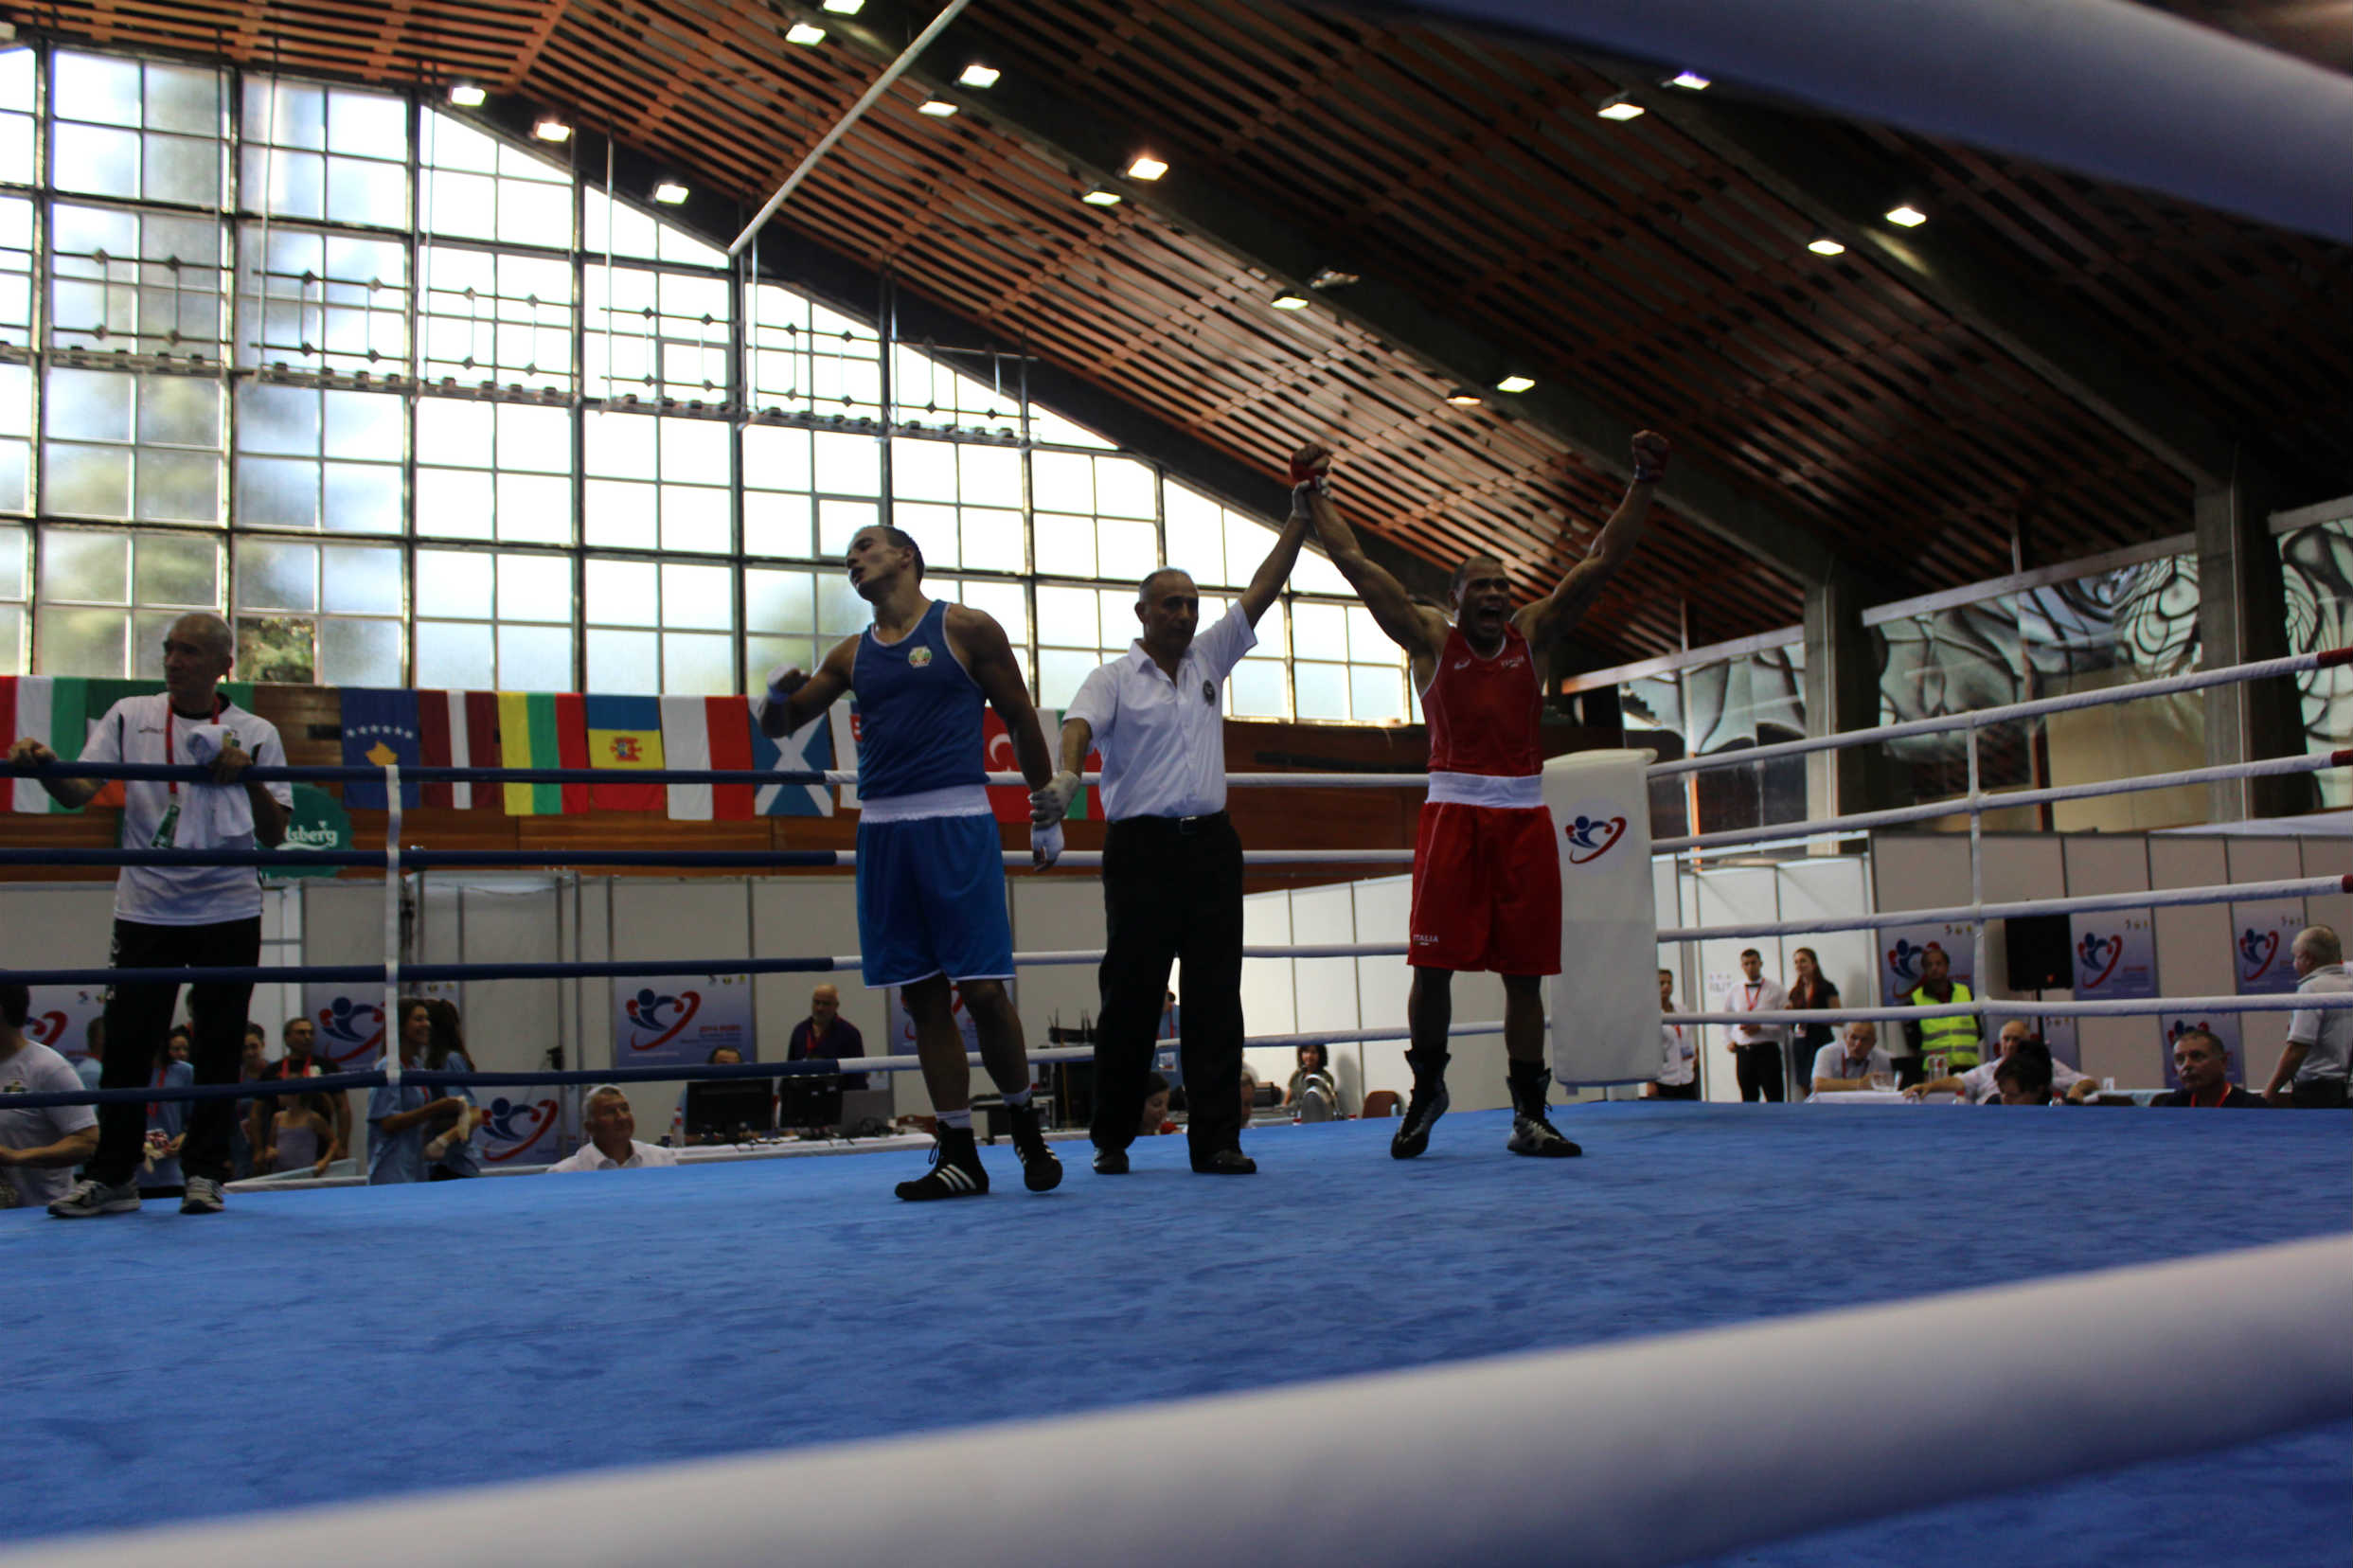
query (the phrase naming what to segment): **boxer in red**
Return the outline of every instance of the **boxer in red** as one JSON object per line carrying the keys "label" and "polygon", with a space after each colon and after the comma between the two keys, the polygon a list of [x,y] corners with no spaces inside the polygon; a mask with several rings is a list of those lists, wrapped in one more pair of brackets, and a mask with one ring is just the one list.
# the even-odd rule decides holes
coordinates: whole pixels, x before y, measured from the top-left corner
{"label": "boxer in red", "polygon": [[1414,869],[1409,961],[1412,1096],[1390,1152],[1399,1160],[1419,1155],[1450,1101],[1445,1082],[1453,972],[1468,969],[1500,973],[1506,994],[1505,1031],[1514,1121],[1508,1150],[1536,1157],[1567,1157],[1582,1152],[1548,1120],[1542,977],[1559,972],[1561,895],[1552,821],[1541,799],[1539,722],[1548,684],[1547,656],[1633,549],[1670,454],[1667,438],[1646,430],[1632,437],[1632,483],[1589,551],[1544,597],[1512,612],[1507,570],[1496,556],[1473,555],[1455,568],[1452,587],[1455,618],[1415,602],[1392,574],[1370,561],[1328,498],[1327,454],[1303,452],[1292,472],[1331,561],[1350,582],[1384,633],[1407,651],[1430,735],[1430,786],[1420,815]]}

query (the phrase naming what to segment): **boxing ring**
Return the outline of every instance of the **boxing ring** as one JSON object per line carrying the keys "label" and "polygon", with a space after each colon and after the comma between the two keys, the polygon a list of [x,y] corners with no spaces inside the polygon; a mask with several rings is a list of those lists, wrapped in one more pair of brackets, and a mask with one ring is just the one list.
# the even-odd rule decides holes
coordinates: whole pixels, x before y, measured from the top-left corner
{"label": "boxing ring", "polygon": [[[0,1212],[0,1253],[27,1325],[12,1402],[39,1439],[0,1528],[4,1564],[444,1559],[461,1563],[1007,1562],[2112,1563],[2337,1563],[2353,1522],[2343,1482],[2353,1420],[2353,1244],[2344,1207],[2353,1118],[2095,1110],[1827,1117],[1803,1108],[1612,1102],[1559,1113],[1589,1157],[1552,1165],[1505,1156],[1507,1112],[1455,1113],[1417,1161],[1392,1162],[1380,1120],[1253,1130],[1253,1180],[1193,1181],[1180,1138],[1139,1140],[1133,1175],[972,1203],[902,1205],[886,1191],[912,1155],[709,1165],[668,1174],[247,1194],[204,1221],[155,1212],[76,1224]],[[2024,803],[2353,764],[2352,751],[2038,792],[1985,793],[1974,763],[1977,729],[2033,715],[2353,662],[2343,650],[1656,766],[1653,778],[1952,727],[1968,731],[1971,785],[1965,800],[1658,843],[1659,854],[1697,854],[1969,812],[1973,899],[1929,915],[1976,926],[2008,914],[2353,892],[2353,875],[2008,905],[1983,899],[1980,815]],[[353,983],[709,972],[713,961],[403,965],[397,911],[401,876],[437,868],[847,865],[840,852],[437,851],[402,847],[396,808],[383,849],[298,858],[384,872],[385,962],[215,971],[220,978]],[[774,1063],[612,1072],[404,1074],[411,1083],[490,1085],[780,1075]],[[291,863],[281,852],[5,851],[0,864]],[[2299,999],[2254,996],[2033,1005],[2035,1012],[2277,1011]],[[1921,910],[1657,933],[1662,942],[1910,923]],[[1236,775],[1236,787],[1420,787],[1419,775]],[[1401,864],[1409,850],[1251,852],[1254,864]],[[844,955],[724,960],[729,972],[831,972],[856,962]],[[1402,944],[1251,948],[1263,956],[1401,956]],[[585,782],[585,771],[466,769],[405,775]],[[123,971],[0,971],[28,984],[106,984]],[[1386,1028],[1254,1038],[1255,1045],[1402,1037]],[[282,1093],[374,1086],[383,1070],[284,1085]],[[1802,1014],[1806,1021],[1955,1012],[1951,1007]],[[187,1098],[281,1093],[260,1081],[176,1092]],[[1097,952],[1017,953],[1017,964],[1094,963]],[[749,775],[678,770],[640,779],[742,783]],[[283,769],[282,777],[379,776],[377,770]],[[141,1088],[21,1100],[161,1097]]]}

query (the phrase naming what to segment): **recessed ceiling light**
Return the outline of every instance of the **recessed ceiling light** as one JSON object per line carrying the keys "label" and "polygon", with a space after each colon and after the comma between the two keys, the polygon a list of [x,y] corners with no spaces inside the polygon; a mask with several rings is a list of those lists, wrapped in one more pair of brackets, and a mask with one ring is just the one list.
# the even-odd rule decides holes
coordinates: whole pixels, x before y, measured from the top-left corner
{"label": "recessed ceiling light", "polygon": [[470,83],[458,83],[449,88],[448,100],[455,105],[467,108],[478,108],[486,102],[487,93],[482,87]]}
{"label": "recessed ceiling light", "polygon": [[1270,301],[1272,308],[1286,311],[1295,311],[1307,308],[1310,302],[1307,297],[1292,290],[1286,289],[1275,294]]}
{"label": "recessed ceiling light", "polygon": [[664,181],[657,184],[653,191],[653,199],[656,203],[674,205],[684,204],[689,196],[688,187],[674,181]]}
{"label": "recessed ceiling light", "polygon": [[1685,70],[1669,79],[1669,84],[1681,88],[1693,91],[1703,91],[1711,85],[1710,79],[1692,71]]}
{"label": "recessed ceiling light", "polygon": [[1338,268],[1327,266],[1319,270],[1310,280],[1310,289],[1320,290],[1346,287],[1360,282],[1360,275]]}
{"label": "recessed ceiling light", "polygon": [[1918,226],[1927,221],[1927,214],[1908,205],[1901,205],[1890,210],[1884,215],[1887,222],[1900,226],[1911,227]]}
{"label": "recessed ceiling light", "polygon": [[1148,154],[1139,154],[1127,169],[1126,173],[1128,177],[1141,181],[1156,181],[1168,172],[1168,165]]}
{"label": "recessed ceiling light", "polygon": [[1533,378],[1523,375],[1513,374],[1502,378],[1496,384],[1496,389],[1503,392],[1515,394],[1524,392],[1531,388],[1536,384]]}
{"label": "recessed ceiling light", "polygon": [[960,84],[976,89],[984,89],[993,86],[1001,77],[1001,70],[977,62],[967,65],[957,80]]}
{"label": "recessed ceiling light", "polygon": [[552,116],[543,116],[533,126],[533,134],[538,139],[552,143],[561,143],[568,140],[572,134],[572,127]]}
{"label": "recessed ceiling light", "polygon": [[1119,205],[1123,199],[1120,193],[1101,187],[1096,187],[1083,193],[1080,199],[1085,205],[1106,207]]}
{"label": "recessed ceiling light", "polygon": [[825,29],[809,24],[796,22],[788,28],[785,37],[787,43],[804,46],[812,46],[822,42],[827,35]]}
{"label": "recessed ceiling light", "polygon": [[821,0],[821,9],[827,12],[848,16],[859,14],[865,0]]}
{"label": "recessed ceiling light", "polygon": [[958,106],[951,102],[938,99],[930,99],[918,106],[918,113],[928,116],[944,118],[954,116],[958,111]]}
{"label": "recessed ceiling light", "polygon": [[1830,257],[1842,255],[1846,251],[1845,245],[1836,240],[1827,236],[1819,236],[1809,241],[1807,247],[1809,251],[1820,256]]}
{"label": "recessed ceiling light", "polygon": [[1603,100],[1596,111],[1600,117],[1615,120],[1630,120],[1643,115],[1646,111],[1642,106],[1631,101],[1626,93],[1620,92]]}
{"label": "recessed ceiling light", "polygon": [[1482,395],[1474,389],[1464,387],[1455,387],[1447,394],[1446,401],[1451,404],[1460,407],[1470,407],[1480,406],[1484,401]]}

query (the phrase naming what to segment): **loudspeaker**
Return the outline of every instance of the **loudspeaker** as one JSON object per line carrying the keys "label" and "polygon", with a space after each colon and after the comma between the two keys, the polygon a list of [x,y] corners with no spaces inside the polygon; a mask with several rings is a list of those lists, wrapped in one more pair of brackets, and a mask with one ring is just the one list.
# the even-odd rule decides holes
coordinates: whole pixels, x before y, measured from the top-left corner
{"label": "loudspeaker", "polygon": [[2014,992],[2072,989],[2072,934],[2070,918],[2061,914],[2007,918],[2004,923],[2006,946],[2005,988]]}

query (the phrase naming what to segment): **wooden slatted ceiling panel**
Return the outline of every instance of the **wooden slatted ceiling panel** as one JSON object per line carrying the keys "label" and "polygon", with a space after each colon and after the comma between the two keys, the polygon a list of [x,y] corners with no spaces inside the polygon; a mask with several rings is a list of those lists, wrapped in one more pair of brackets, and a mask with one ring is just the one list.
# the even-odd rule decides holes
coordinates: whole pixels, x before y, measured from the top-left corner
{"label": "wooden slatted ceiling panel", "polygon": [[462,76],[488,83],[503,83],[523,62],[562,0],[519,0],[507,4],[447,0],[382,7],[316,0],[309,4],[258,4],[242,0],[45,0],[39,5],[8,8],[17,24],[105,46],[163,48],[220,56],[243,63],[280,62],[285,70],[322,71],[371,80],[446,80]]}

